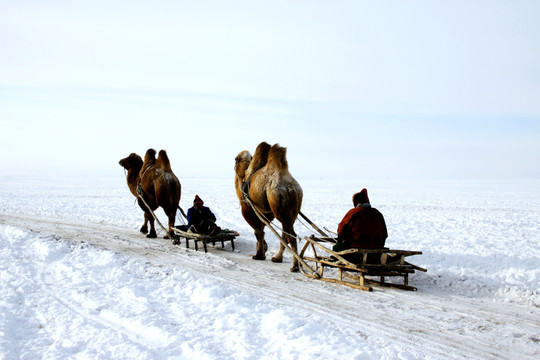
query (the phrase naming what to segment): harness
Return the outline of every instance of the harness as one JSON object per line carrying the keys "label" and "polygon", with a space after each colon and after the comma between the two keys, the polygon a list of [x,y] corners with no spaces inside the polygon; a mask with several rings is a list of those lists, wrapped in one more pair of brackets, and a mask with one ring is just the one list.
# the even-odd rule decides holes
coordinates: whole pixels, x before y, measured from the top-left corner
{"label": "harness", "polygon": [[142,179],[147,171],[155,165],[156,164],[152,164],[146,168],[140,177],[139,183],[137,185],[137,193],[141,198],[143,197],[142,180]]}
{"label": "harness", "polygon": [[262,168],[259,168],[252,173],[247,180],[242,182],[241,187],[242,194],[243,200],[241,201],[248,202],[247,199],[251,200],[249,196],[250,184],[251,178]]}

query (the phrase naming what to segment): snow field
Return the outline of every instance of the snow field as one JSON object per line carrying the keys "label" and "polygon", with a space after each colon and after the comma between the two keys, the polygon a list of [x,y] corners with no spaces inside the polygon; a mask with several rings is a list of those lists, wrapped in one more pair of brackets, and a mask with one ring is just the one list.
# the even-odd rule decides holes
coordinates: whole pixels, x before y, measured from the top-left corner
{"label": "snow field", "polygon": [[[4,326],[0,352],[8,358],[58,358],[75,356],[79,358],[189,358],[212,359],[293,358],[304,359],[320,357],[329,352],[335,356],[364,356],[375,352],[367,343],[358,349],[358,340],[351,342],[342,334],[321,332],[321,320],[306,313],[295,313],[186,270],[160,268],[88,246],[73,245],[68,242],[8,226],[0,226],[0,237],[4,243],[1,255],[5,260],[0,271],[3,298],[1,322]],[[22,266],[12,266],[22,259],[27,263]]]}
{"label": "snow field", "polygon": [[[387,181],[344,182],[298,179],[304,190],[303,212],[318,225],[333,231],[350,206],[352,194],[366,186],[373,205],[384,214],[389,232],[387,247],[423,251],[423,255],[411,257],[411,262],[428,269],[428,273],[416,272],[409,281],[420,290],[416,293],[382,290],[367,294],[337,285],[313,281],[287,271],[293,258],[286,252],[284,264],[251,261],[256,243],[251,229],[242,218],[232,179],[182,179],[182,206],[186,211],[197,193],[214,212],[221,227],[239,230],[235,252],[209,247],[209,254],[172,246],[164,239],[148,240],[138,233],[143,217],[123,179],[23,179],[0,177],[0,270],[0,359],[64,358],[219,359],[282,359],[345,358],[364,359],[513,358],[536,358],[540,353],[540,335],[538,328],[540,297],[538,233],[540,229],[540,185],[534,181],[435,181],[409,182]],[[279,241],[267,229],[268,259],[279,249]],[[301,237],[314,233],[299,221],[294,228]],[[287,301],[279,300],[283,291]]]}

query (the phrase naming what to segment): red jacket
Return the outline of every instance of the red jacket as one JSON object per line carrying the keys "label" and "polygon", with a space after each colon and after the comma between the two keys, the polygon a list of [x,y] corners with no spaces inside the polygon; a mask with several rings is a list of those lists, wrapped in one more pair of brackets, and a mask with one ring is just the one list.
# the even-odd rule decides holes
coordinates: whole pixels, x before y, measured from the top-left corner
{"label": "red jacket", "polygon": [[350,210],[345,216],[338,227],[338,236],[344,241],[344,245],[348,248],[351,247],[355,248],[370,249],[383,248],[388,235],[384,217],[377,209],[373,208],[368,204],[364,204]]}

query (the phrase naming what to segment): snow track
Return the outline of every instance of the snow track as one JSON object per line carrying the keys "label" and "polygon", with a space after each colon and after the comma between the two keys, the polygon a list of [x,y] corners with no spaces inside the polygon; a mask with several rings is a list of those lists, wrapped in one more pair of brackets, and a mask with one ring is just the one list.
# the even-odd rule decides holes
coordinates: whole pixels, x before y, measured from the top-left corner
{"label": "snow track", "polygon": [[[249,254],[240,250],[232,252],[228,244],[224,250],[210,246],[208,254],[185,248],[185,243],[175,247],[168,240],[147,238],[131,229],[127,230],[118,226],[88,222],[84,223],[40,216],[12,215],[3,213],[0,218],[0,224],[29,229],[42,235],[59,237],[73,244],[87,244],[145,262],[155,267],[180,268],[213,278],[238,290],[288,308],[302,316],[314,314],[321,319],[321,332],[337,329],[350,338],[362,338],[374,346],[398,348],[415,357],[462,359],[517,358],[535,358],[540,354],[539,333],[540,316],[537,308],[514,303],[503,303],[479,296],[472,298],[453,294],[449,291],[432,287],[430,282],[421,282],[421,276],[433,276],[428,273],[411,278],[411,283],[420,287],[418,292],[376,288],[373,294],[310,279],[288,272],[290,257],[286,257],[285,264],[275,264],[269,261],[254,261]],[[45,295],[65,307],[83,321],[93,322],[148,349],[157,349],[167,345],[175,335],[154,327],[133,326],[129,320],[103,309],[93,308],[83,295],[67,299],[50,292]],[[238,238],[236,242],[248,242],[255,247],[250,233]],[[38,274],[41,281],[47,289],[47,274]],[[390,358],[397,353],[389,353]]]}

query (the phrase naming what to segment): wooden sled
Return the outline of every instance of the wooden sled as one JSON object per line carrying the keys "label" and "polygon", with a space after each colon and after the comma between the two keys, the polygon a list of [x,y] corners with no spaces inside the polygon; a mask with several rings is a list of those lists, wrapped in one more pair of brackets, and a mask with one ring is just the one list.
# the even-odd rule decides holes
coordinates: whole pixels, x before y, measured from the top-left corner
{"label": "wooden sled", "polygon": [[[305,238],[306,242],[299,255],[308,264],[312,265],[313,269],[306,269],[300,264],[300,271],[306,276],[330,282],[342,284],[350,287],[367,291],[373,291],[372,287],[365,284],[375,284],[386,287],[390,287],[413,291],[418,289],[408,284],[408,276],[417,270],[425,272],[428,270],[407,262],[405,258],[409,256],[423,254],[419,251],[380,249],[352,249],[336,252],[329,248],[337,241],[333,238],[317,237],[312,235]],[[337,269],[337,278],[324,277],[324,268]],[[385,281],[390,277],[396,277],[404,279],[401,284],[394,283]],[[351,254],[357,254],[354,262],[350,260]],[[318,276],[314,277],[311,271],[315,271]]]}
{"label": "wooden sled", "polygon": [[235,250],[234,239],[240,234],[237,232],[232,230],[224,229],[218,234],[213,236],[191,232],[192,231],[184,231],[177,228],[173,228],[174,233],[179,237],[185,239],[186,243],[186,248],[189,248],[189,241],[192,240],[194,241],[195,249],[197,252],[199,247],[197,243],[202,242],[205,253],[207,253],[207,244],[211,243],[214,247],[217,242],[221,242],[222,248],[224,248],[226,241],[230,241],[233,252]]}

